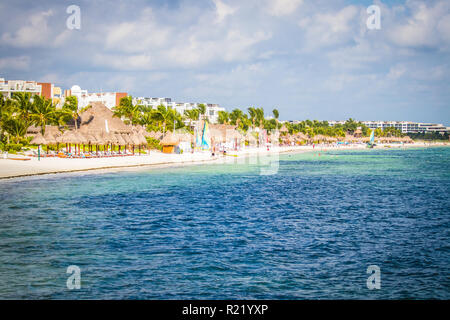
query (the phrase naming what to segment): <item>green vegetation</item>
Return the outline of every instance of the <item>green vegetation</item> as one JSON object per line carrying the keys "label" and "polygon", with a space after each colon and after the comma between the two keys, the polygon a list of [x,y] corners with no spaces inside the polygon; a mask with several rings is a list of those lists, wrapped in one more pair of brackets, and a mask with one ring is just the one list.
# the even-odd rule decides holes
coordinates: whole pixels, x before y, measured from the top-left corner
{"label": "green vegetation", "polygon": [[[113,109],[114,115],[123,119],[125,123],[129,124],[146,126],[147,130],[160,131],[164,132],[168,130],[173,131],[175,125],[175,130],[184,127],[183,116],[173,109],[160,104],[156,109],[150,108],[139,104],[135,105],[132,104],[132,96],[127,97],[121,98],[119,105]],[[190,112],[187,118],[191,120],[197,120],[199,115],[200,110],[189,110]],[[205,111],[206,113],[206,106]]]}
{"label": "green vegetation", "polygon": [[412,139],[417,140],[425,140],[429,141],[438,140],[442,141],[444,140],[449,141],[449,134],[447,133],[441,134],[437,132],[432,132],[434,133],[412,133],[408,134]]}
{"label": "green vegetation", "polygon": [[[369,136],[372,130],[360,122],[357,122],[350,118],[343,124],[337,124],[331,127],[327,121],[307,120],[302,121],[296,124],[286,123],[286,127],[290,134],[301,132],[310,136],[321,135],[335,137],[345,137],[346,134],[354,134],[358,128],[361,128],[362,136]],[[403,135],[400,130],[390,127],[392,128],[386,128],[384,131],[379,128],[375,129],[375,137],[389,137],[393,136],[398,137],[402,137]]]}
{"label": "green vegetation", "polygon": [[[78,129],[78,122],[80,113],[87,109],[79,110],[77,98],[73,96],[67,97],[62,108],[58,110],[50,99],[28,93],[14,93],[11,99],[0,96],[0,149],[5,151],[16,152],[29,145],[30,138],[25,137],[28,128],[33,125],[41,127],[41,133],[45,135],[45,126],[50,125],[64,126],[69,122],[75,123],[75,129]],[[123,119],[125,123],[145,126],[148,131],[159,131],[164,132],[182,128],[192,133],[192,122],[203,119],[209,121],[204,104],[200,104],[196,109],[186,110],[182,115],[172,108],[160,105],[155,109],[138,104],[133,106],[131,95],[121,99],[119,105],[113,109],[114,115]],[[265,119],[263,108],[249,107],[246,112],[236,107],[231,112],[219,111],[218,123],[234,125],[241,131],[246,131],[257,128],[270,130],[279,129],[284,125],[278,121],[280,113],[276,108],[272,110],[273,118]],[[329,125],[328,121],[305,120],[295,124],[286,122],[284,124],[289,134],[302,133],[310,136],[321,135],[335,137],[343,137],[347,134],[354,134],[358,128],[361,128],[361,136],[370,136],[371,130],[363,124],[350,118],[343,124]],[[449,140],[449,134],[429,133],[408,134],[412,139],[431,140]],[[400,130],[391,127],[384,130],[375,129],[375,137],[404,137]],[[160,147],[158,141],[152,138],[148,138],[150,146],[157,149]],[[188,127],[184,126],[186,119],[189,123]]]}
{"label": "green vegetation", "polygon": [[[19,92],[13,94],[10,99],[0,95],[0,149],[4,151],[13,152],[18,152],[24,147],[29,145],[31,138],[25,137],[27,130],[30,126],[40,126],[42,135],[45,133],[45,126],[50,125],[64,125],[70,120],[75,118],[74,113],[74,109],[73,105],[77,105],[75,96],[66,98],[66,106],[59,110],[57,110],[51,99],[47,99],[38,95],[32,95],[29,93]],[[70,109],[69,105],[73,106]]]}
{"label": "green vegetation", "polygon": [[162,144],[161,146],[160,141],[154,138],[150,137],[146,137],[147,143],[148,141],[148,146],[150,149],[154,149],[162,151]]}

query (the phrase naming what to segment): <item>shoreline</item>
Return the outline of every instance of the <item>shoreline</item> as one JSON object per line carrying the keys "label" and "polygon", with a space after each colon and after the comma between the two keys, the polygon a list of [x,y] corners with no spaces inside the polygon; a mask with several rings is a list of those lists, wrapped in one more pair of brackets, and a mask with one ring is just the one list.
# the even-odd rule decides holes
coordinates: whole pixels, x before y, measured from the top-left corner
{"label": "shoreline", "polygon": [[[210,152],[201,152],[185,154],[168,154],[152,151],[150,154],[116,158],[70,159],[52,158],[43,158],[39,161],[33,157],[28,161],[21,161],[9,159],[0,159],[0,181],[38,176],[69,173],[77,173],[102,171],[111,172],[120,169],[128,169],[148,167],[154,169],[161,167],[180,167],[191,165],[222,163],[232,162],[240,158],[245,158],[253,156],[266,156],[279,154],[296,153],[302,153],[318,151],[325,152],[332,150],[357,150],[366,149],[366,144],[361,145],[333,146],[322,145],[318,145],[314,148],[311,146],[290,146],[274,147],[268,151],[263,148],[252,148],[239,151],[229,152],[229,158],[221,155],[212,158]],[[385,150],[411,148],[448,147],[450,144],[432,144],[417,143],[405,145],[389,144],[379,145],[372,150],[382,149]]]}

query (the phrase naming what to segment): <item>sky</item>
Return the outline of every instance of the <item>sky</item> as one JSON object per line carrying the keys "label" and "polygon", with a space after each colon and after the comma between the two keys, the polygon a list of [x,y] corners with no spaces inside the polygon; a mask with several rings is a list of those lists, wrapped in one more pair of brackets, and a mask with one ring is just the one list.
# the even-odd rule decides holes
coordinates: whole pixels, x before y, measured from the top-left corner
{"label": "sky", "polygon": [[[148,1],[141,0],[101,1],[27,1],[0,1],[0,77],[12,80],[22,79],[49,82],[66,89],[76,84],[90,92],[127,92],[133,96],[156,97],[170,97],[176,102],[200,102],[217,103],[229,110],[234,108],[263,107],[268,116],[274,108],[280,110],[280,120],[343,120],[351,117],[360,120],[392,120],[442,123],[450,127],[450,0],[347,1],[343,0],[204,0]],[[366,23],[369,16],[367,8],[374,4],[380,7],[381,29],[369,29]],[[80,29],[69,29],[65,23],[70,16],[66,11],[69,4],[80,7]]]}

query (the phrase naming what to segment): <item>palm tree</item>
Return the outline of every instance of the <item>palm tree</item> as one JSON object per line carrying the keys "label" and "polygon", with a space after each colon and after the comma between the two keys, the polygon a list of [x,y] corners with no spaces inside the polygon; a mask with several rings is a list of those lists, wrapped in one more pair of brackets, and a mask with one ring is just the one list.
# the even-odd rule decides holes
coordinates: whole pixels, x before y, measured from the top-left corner
{"label": "palm tree", "polygon": [[79,116],[78,109],[78,101],[76,96],[68,96],[70,97],[66,97],[65,102],[62,108],[66,115],[69,115],[74,121],[76,131],[78,128],[78,120]]}
{"label": "palm tree", "polygon": [[25,135],[28,128],[28,124],[25,120],[18,117],[10,117],[6,119],[3,122],[2,128],[10,135],[14,137],[15,142],[19,142],[21,136],[22,137]]}
{"label": "palm tree", "polygon": [[15,108],[14,113],[16,113],[20,119],[24,121],[25,124],[29,124],[30,118],[30,114],[33,107],[33,99],[31,93],[25,92],[18,92],[13,94],[12,99]]}
{"label": "palm tree", "polygon": [[41,126],[41,132],[43,136],[45,133],[45,128],[47,124],[57,122],[57,114],[55,106],[53,104],[51,99],[47,99],[44,97],[39,96],[35,96],[33,103],[33,109],[32,107],[30,118],[32,123],[37,126]]}
{"label": "palm tree", "polygon": [[259,124],[260,129],[262,129],[265,118],[264,117],[264,109],[262,108],[256,108],[256,120]]}
{"label": "palm tree", "polygon": [[163,136],[165,133],[166,126],[168,119],[169,121],[172,113],[171,109],[166,108],[165,106],[161,104],[162,105],[158,105],[156,110],[154,110],[153,114],[153,118],[157,121],[161,122],[163,126]]}
{"label": "palm tree", "polygon": [[230,123],[239,127],[240,122],[244,115],[243,111],[237,108],[233,110],[232,111],[229,115],[230,121]]}
{"label": "palm tree", "polygon": [[5,99],[5,97],[4,96],[0,94],[0,141],[2,141],[4,136],[5,128],[5,124],[12,116],[14,108],[14,102],[10,99]]}
{"label": "palm tree", "polygon": [[250,119],[252,123],[252,124],[253,129],[255,125],[255,121],[257,116],[257,112],[255,108],[253,107],[249,107],[248,110],[248,114],[249,112]]}
{"label": "palm tree", "polygon": [[201,114],[201,118],[204,119],[205,119],[206,110],[206,106],[203,104],[199,104],[197,107],[197,109],[199,113],[200,116]]}
{"label": "palm tree", "polygon": [[185,110],[184,113],[184,114],[189,120],[189,127],[191,130],[192,125],[192,121],[194,121],[198,120],[199,114],[199,110],[197,109],[193,109],[189,110]]}
{"label": "palm tree", "polygon": [[218,122],[221,124],[228,124],[230,118],[230,114],[228,112],[224,111],[219,111],[218,116]]}
{"label": "palm tree", "polygon": [[169,115],[170,125],[168,122],[168,127],[170,127],[173,123],[173,131],[175,131],[176,127],[180,128],[180,127],[184,126],[183,121],[183,116],[174,109],[170,108],[169,109]]}
{"label": "palm tree", "polygon": [[121,98],[118,106],[114,108],[114,115],[118,117],[125,117],[133,125],[138,123],[141,117],[144,110],[144,106],[138,104],[134,105],[133,106],[132,97],[129,96]]}

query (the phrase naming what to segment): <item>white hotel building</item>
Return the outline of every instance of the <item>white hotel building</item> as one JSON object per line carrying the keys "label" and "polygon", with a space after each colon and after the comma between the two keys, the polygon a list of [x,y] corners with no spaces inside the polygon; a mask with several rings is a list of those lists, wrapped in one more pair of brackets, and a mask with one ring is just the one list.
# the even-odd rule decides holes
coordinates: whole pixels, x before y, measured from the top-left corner
{"label": "white hotel building", "polygon": [[[442,124],[428,123],[422,123],[406,121],[360,121],[370,129],[375,129],[379,128],[383,130],[389,127],[393,127],[399,130],[403,133],[414,133],[425,132],[423,133],[434,132],[444,133],[446,132],[450,133],[450,127],[447,127]],[[329,125],[333,126],[337,124],[344,124],[346,121],[328,121]]]}
{"label": "white hotel building", "polygon": [[[138,97],[133,99],[133,104],[138,104],[143,105],[148,107],[157,108],[158,105],[163,105],[167,107],[175,109],[179,114],[183,115],[185,110],[189,110],[196,109],[200,103],[178,102],[172,102],[172,98],[150,98]],[[206,115],[212,123],[217,123],[219,111],[225,111],[225,108],[221,107],[217,104],[203,103],[206,107]]]}

